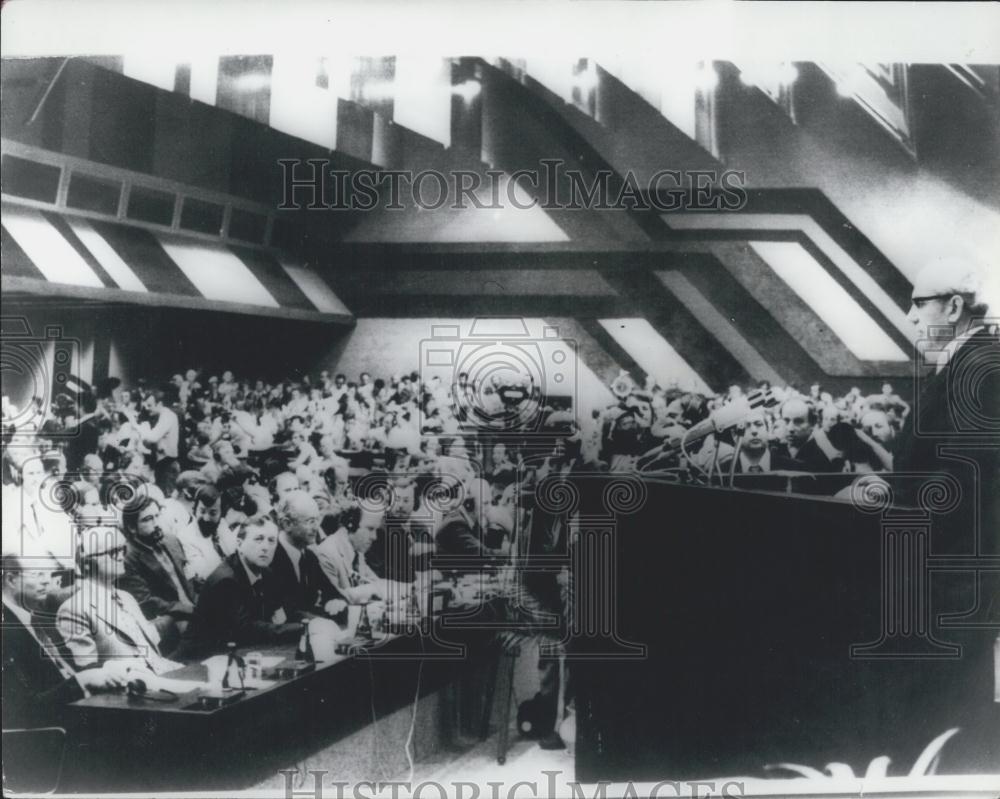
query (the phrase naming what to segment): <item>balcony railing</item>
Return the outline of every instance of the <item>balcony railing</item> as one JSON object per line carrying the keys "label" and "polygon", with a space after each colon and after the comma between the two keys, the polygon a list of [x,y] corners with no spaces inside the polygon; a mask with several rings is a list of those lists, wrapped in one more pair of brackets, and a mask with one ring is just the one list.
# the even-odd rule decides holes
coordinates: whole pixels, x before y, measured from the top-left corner
{"label": "balcony railing", "polygon": [[260,249],[271,249],[276,212],[263,204],[47,150],[2,138],[2,160],[0,164],[0,195],[3,201],[45,210],[176,234],[208,241]]}

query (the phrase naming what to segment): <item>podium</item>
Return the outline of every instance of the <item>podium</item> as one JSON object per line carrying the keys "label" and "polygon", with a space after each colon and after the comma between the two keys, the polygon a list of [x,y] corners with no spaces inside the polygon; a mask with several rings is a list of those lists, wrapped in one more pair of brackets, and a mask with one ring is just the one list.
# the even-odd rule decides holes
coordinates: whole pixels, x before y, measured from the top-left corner
{"label": "podium", "polygon": [[[789,761],[822,770],[828,762],[846,762],[859,774],[880,754],[892,757],[891,773],[906,773],[924,747],[947,728],[961,728],[941,756],[944,773],[994,773],[1000,763],[1000,704],[994,702],[993,642],[1000,628],[988,604],[1000,567],[995,540],[977,542],[969,552],[955,551],[950,530],[964,518],[946,484],[924,492],[932,501],[917,509],[895,507],[890,493],[858,496],[846,501],[791,492],[781,480],[761,491],[702,487],[646,478],[643,508],[617,520],[614,558],[615,638],[643,648],[641,658],[600,658],[586,632],[571,640],[569,661],[577,708],[577,779],[585,782],[708,778],[729,775],[764,776],[764,765]],[[575,602],[588,606],[588,580],[577,580]]]}

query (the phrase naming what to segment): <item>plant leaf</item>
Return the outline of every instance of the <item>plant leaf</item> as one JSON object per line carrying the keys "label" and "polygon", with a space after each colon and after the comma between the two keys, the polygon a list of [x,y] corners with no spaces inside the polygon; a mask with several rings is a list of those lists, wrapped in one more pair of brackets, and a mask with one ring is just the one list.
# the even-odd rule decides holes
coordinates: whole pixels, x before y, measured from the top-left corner
{"label": "plant leaf", "polygon": [[832,778],[846,778],[851,779],[855,778],[854,772],[848,764],[837,762],[832,762],[826,765],[826,770]]}
{"label": "plant leaf", "polygon": [[773,771],[776,770],[783,770],[792,772],[798,774],[802,777],[810,779],[827,779],[826,775],[814,768],[802,765],[790,763],[765,764],[765,770]]}
{"label": "plant leaf", "polygon": [[883,778],[887,776],[887,772],[891,759],[889,756],[883,755],[873,759],[868,766],[865,775],[865,779]]}
{"label": "plant leaf", "polygon": [[938,758],[942,749],[949,739],[959,732],[959,728],[952,728],[939,735],[927,745],[915,762],[909,773],[910,777],[925,776],[935,773]]}

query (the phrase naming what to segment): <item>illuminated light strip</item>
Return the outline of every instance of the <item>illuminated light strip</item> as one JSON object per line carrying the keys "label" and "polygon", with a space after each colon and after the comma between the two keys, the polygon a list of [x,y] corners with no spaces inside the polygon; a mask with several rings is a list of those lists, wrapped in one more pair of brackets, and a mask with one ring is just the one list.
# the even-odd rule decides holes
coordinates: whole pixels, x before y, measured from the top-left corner
{"label": "illuminated light strip", "polygon": [[837,282],[800,244],[793,242],[751,242],[750,246],[768,265],[827,325],[857,358],[862,360],[909,361],[908,356]]}
{"label": "illuminated light strip", "polygon": [[704,380],[653,326],[644,318],[599,319],[598,321],[613,339],[649,374],[664,388],[676,387],[709,395],[715,393]]}
{"label": "illuminated light strip", "polygon": [[157,237],[164,250],[185,275],[206,298],[230,303],[241,303],[269,307],[281,306],[240,259],[223,245],[196,243],[162,235]]}
{"label": "illuminated light strip", "polygon": [[916,335],[914,326],[907,321],[906,314],[869,273],[862,267],[810,216],[790,214],[755,214],[749,213],[729,214],[693,213],[666,215],[662,217],[669,227],[679,230],[738,230],[749,229],[772,230],[798,230],[805,234],[872,303],[907,340],[914,342]]}
{"label": "illuminated light strip", "polygon": [[334,313],[350,315],[350,311],[334,292],[322,277],[310,269],[291,263],[283,259],[279,259],[280,265],[302,292],[319,311],[327,313]]}
{"label": "illuminated light strip", "polygon": [[177,64],[173,58],[166,58],[154,53],[125,53],[122,58],[122,73],[126,76],[168,91],[174,91]]}
{"label": "illuminated light strip", "polygon": [[40,212],[31,209],[4,207],[3,224],[23,251],[48,281],[59,283],[98,288],[105,288],[104,284],[88,264],[66,239]]}
{"label": "illuminated light strip", "polygon": [[66,222],[91,254],[118,285],[122,289],[130,291],[147,292],[148,290],[139,278],[108,242],[84,219],[66,216]]}
{"label": "illuminated light strip", "polygon": [[733,324],[680,272],[669,270],[655,272],[657,277],[665,287],[673,293],[695,317],[746,369],[757,380],[766,380],[775,386],[787,382],[752,344],[748,342]]}

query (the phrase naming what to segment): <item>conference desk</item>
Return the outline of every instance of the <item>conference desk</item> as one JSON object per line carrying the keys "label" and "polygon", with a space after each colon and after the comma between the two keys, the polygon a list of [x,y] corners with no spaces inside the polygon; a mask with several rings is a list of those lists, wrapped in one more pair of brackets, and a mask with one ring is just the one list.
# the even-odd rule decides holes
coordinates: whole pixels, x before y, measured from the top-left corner
{"label": "conference desk", "polygon": [[[404,738],[398,727],[409,723],[413,702],[439,697],[418,725],[422,737],[448,740],[460,734],[482,710],[472,709],[467,720],[459,715],[459,705],[476,705],[461,693],[485,694],[475,683],[477,676],[490,672],[481,666],[496,655],[489,623],[496,619],[496,602],[486,602],[472,612],[458,631],[446,628],[447,613],[434,620],[434,635],[427,626],[407,634],[378,636],[375,644],[358,654],[338,655],[302,675],[276,680],[267,687],[247,690],[237,701],[210,710],[198,704],[209,672],[202,663],[192,663],[163,677],[191,684],[190,691],[177,691],[176,700],[163,701],[121,693],[92,695],[69,706],[70,744],[63,787],[73,791],[236,790],[267,784],[280,788],[279,772],[326,751],[321,763],[332,771],[329,779],[379,779],[399,771]],[[294,659],[294,647],[250,648],[237,650],[242,656],[252,649],[270,658]],[[381,723],[388,727],[359,737],[363,731]],[[371,743],[381,737],[382,754]]]}

